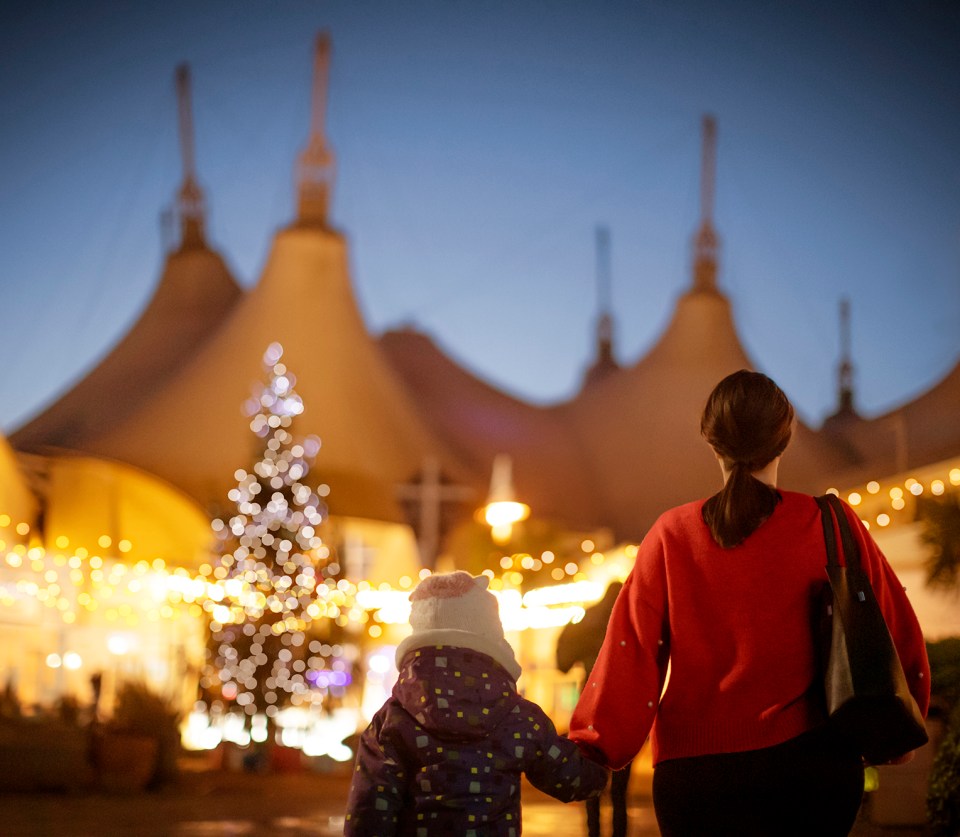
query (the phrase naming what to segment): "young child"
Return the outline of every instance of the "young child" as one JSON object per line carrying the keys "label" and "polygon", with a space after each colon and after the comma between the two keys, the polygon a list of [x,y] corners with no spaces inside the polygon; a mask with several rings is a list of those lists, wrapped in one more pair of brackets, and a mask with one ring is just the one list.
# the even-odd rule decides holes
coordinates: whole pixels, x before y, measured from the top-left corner
{"label": "young child", "polygon": [[523,772],[535,787],[565,802],[598,796],[606,784],[607,770],[583,757],[575,745],[559,735],[542,708],[518,695],[515,683],[522,671],[502,631],[496,598],[487,590],[488,578],[461,572],[427,576],[410,595],[412,634],[401,642],[396,653],[399,678],[392,694],[362,734],[345,817],[345,837],[404,835],[423,837],[449,835],[518,837],[521,833],[520,778]]}

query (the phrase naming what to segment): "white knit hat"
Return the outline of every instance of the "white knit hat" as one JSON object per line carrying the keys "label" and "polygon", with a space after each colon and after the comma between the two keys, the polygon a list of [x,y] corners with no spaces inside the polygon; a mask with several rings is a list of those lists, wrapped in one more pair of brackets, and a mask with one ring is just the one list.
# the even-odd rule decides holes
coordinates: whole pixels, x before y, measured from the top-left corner
{"label": "white knit hat", "polygon": [[396,662],[399,669],[403,658],[411,650],[427,646],[442,645],[468,648],[490,656],[507,671],[515,681],[520,677],[521,669],[513,650],[505,638],[499,615],[498,601],[487,589],[489,578],[484,575],[474,577],[462,570],[451,573],[429,575],[410,594],[411,609],[410,622],[414,632],[400,643],[396,652]]}

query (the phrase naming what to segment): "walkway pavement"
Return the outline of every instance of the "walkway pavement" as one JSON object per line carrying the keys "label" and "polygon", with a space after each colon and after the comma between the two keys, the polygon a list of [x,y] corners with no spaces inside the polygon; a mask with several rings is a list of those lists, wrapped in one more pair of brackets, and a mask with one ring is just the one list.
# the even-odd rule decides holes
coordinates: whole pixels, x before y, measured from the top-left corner
{"label": "walkway pavement", "polygon": [[[4,837],[335,837],[342,834],[343,811],[349,780],[349,769],[340,768],[328,773],[301,772],[269,775],[244,774],[215,770],[185,773],[175,786],[153,793],[128,795],[82,794],[0,794],[0,834]],[[582,837],[586,831],[582,804],[563,805],[528,785],[523,788],[523,837]],[[632,794],[629,810],[631,837],[657,837],[659,833],[648,795]],[[859,837],[921,837],[923,830],[898,829],[887,833],[864,821],[853,833]]]}

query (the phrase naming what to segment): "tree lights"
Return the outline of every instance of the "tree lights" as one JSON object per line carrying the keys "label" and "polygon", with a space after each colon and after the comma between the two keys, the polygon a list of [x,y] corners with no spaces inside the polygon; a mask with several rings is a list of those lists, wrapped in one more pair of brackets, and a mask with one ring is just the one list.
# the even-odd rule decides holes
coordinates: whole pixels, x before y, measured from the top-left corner
{"label": "tree lights", "polygon": [[312,700],[349,683],[350,675],[342,660],[333,660],[327,669],[332,647],[313,638],[315,622],[324,627],[336,622],[347,599],[337,584],[341,571],[337,558],[319,535],[327,509],[305,479],[321,443],[313,437],[298,443],[289,430],[295,417],[303,412],[303,404],[295,389],[295,379],[282,361],[283,348],[275,342],[267,349],[263,360],[268,379],[245,404],[251,431],[261,442],[261,456],[250,471],[236,471],[237,486],[227,494],[237,510],[228,520],[216,519],[212,524],[220,545],[220,556],[212,574],[222,585],[224,596],[204,606],[211,615],[208,659],[200,684],[205,694],[240,708],[255,733],[261,730],[252,722],[257,715],[273,719],[284,706]]}

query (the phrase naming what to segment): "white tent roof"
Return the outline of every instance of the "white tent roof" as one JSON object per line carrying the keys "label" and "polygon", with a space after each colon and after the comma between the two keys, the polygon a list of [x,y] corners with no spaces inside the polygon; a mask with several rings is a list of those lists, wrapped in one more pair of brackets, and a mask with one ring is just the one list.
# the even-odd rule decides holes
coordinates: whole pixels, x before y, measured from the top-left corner
{"label": "white tent roof", "polygon": [[[401,520],[394,487],[416,475],[427,456],[441,454],[410,401],[367,332],[355,302],[349,278],[345,240],[325,227],[300,225],[279,232],[260,282],[240,303],[223,327],[129,418],[103,430],[89,445],[94,452],[135,464],[172,482],[209,507],[223,506],[236,469],[250,467],[259,450],[240,406],[250,397],[253,384],[264,379],[262,357],[269,344],[279,342],[284,348],[283,361],[297,379],[296,387],[306,411],[293,422],[294,436],[318,435],[323,443],[312,473],[331,488],[327,501],[333,514],[388,520]],[[451,458],[441,455],[449,470]]]}
{"label": "white tent roof", "polygon": [[530,506],[533,515],[577,528],[593,528],[600,515],[591,477],[593,470],[571,428],[558,411],[521,402],[484,382],[446,356],[428,336],[410,329],[386,332],[379,341],[394,368],[411,391],[434,431],[470,469],[478,506],[485,502],[494,459],[499,454],[509,454],[512,461],[512,479],[517,498]]}
{"label": "white tent roof", "polygon": [[202,245],[184,247],[170,254],[155,294],[137,322],[112,350],[86,375],[42,412],[11,435],[11,443],[20,450],[39,451],[54,448],[86,450],[90,439],[108,426],[130,414],[191,357],[215,331],[242,294],[220,255]]}
{"label": "white tent roof", "polygon": [[[740,369],[758,369],[740,345],[727,297],[710,288],[690,290],[679,299],[673,318],[654,348],[633,366],[624,369],[587,388],[564,408],[598,474],[596,483],[602,496],[601,505],[610,516],[605,522],[622,536],[640,538],[660,513],[671,506],[714,494],[721,486],[720,470],[707,444],[700,438],[699,423],[702,410],[713,387],[725,376]],[[780,468],[780,482],[786,489],[823,491],[825,475],[837,467],[836,452],[800,423]]]}

